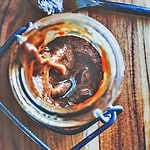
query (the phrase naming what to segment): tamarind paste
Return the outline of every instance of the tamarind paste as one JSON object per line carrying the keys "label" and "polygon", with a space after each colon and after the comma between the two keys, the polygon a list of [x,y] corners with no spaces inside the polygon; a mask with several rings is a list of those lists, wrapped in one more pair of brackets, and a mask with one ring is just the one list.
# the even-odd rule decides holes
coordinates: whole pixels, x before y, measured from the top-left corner
{"label": "tamarind paste", "polygon": [[[40,96],[43,100],[60,107],[66,107],[78,104],[93,96],[97,90],[100,84],[103,79],[103,72],[101,58],[100,53],[88,42],[85,39],[74,36],[61,36],[63,37],[58,37],[46,45],[43,44],[41,39],[38,43],[38,39],[29,39],[22,44],[19,48],[17,54],[18,59],[20,64],[24,67],[27,80],[29,84],[30,88],[36,96]],[[38,36],[44,40],[45,37],[42,34]]]}

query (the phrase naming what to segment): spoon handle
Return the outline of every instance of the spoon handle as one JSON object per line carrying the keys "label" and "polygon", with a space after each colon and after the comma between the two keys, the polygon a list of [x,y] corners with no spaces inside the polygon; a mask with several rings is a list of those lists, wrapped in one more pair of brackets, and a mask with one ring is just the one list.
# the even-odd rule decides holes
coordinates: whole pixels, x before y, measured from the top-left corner
{"label": "spoon handle", "polygon": [[136,15],[148,17],[150,17],[150,8],[146,7],[138,6],[130,4],[128,4],[117,2],[113,2],[102,0],[99,1],[99,6],[103,9],[114,11],[120,12],[122,13],[126,13]]}

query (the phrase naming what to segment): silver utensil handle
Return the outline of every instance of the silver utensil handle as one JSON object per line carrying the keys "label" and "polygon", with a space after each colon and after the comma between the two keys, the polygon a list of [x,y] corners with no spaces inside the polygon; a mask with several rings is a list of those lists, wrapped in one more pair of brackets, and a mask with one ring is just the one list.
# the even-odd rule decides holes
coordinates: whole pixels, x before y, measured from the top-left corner
{"label": "silver utensil handle", "polygon": [[100,8],[108,10],[115,11],[123,13],[131,14],[136,15],[148,17],[150,17],[150,8],[146,7],[139,6],[135,5],[122,3],[118,2],[113,2],[102,0],[100,0],[99,5]]}

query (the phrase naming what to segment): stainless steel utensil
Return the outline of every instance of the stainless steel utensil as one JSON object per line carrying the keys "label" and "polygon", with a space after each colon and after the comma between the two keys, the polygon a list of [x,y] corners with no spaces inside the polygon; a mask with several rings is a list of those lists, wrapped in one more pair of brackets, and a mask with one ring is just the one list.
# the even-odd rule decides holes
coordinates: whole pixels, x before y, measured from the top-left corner
{"label": "stainless steel utensil", "polygon": [[[38,8],[39,8],[44,11],[48,14],[56,13],[65,11],[66,12],[71,11],[75,11],[75,10],[87,7],[93,7],[95,6],[101,9],[109,10],[118,12],[123,13],[125,13],[130,14],[143,16],[150,17],[150,8],[146,7],[139,6],[135,5],[122,3],[116,2],[107,1],[103,0],[70,0],[70,2],[68,5],[68,0],[41,0],[28,0],[33,4]],[[57,4],[58,2],[58,6]],[[61,4],[62,2],[62,6]]]}

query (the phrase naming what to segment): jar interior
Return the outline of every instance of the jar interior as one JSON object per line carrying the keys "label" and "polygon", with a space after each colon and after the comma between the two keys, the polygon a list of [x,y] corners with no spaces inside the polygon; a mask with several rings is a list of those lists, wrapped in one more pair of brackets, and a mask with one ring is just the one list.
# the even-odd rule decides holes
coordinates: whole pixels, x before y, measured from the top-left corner
{"label": "jar interior", "polygon": [[[66,13],[64,14],[57,15],[44,18],[38,21],[34,24],[35,28],[31,27],[27,32],[22,35],[22,39],[26,39],[23,42],[19,43],[11,56],[11,60],[9,70],[9,75],[12,88],[17,99],[20,104],[28,113],[28,114],[44,123],[58,126],[72,126],[81,124],[85,124],[85,122],[88,122],[94,118],[92,111],[100,106],[103,106],[99,109],[105,110],[112,99],[112,88],[115,88],[114,84],[116,76],[116,59],[112,43],[109,42],[114,38],[107,29],[96,21],[86,16],[79,14]],[[77,116],[82,116],[82,114],[86,116],[82,123],[80,119]],[[78,115],[73,117],[70,121],[70,117],[74,113]],[[110,41],[106,37],[110,36]],[[70,122],[70,124],[66,125],[66,122]],[[59,125],[61,119],[62,125]],[[72,16],[76,15],[76,17]]]}

